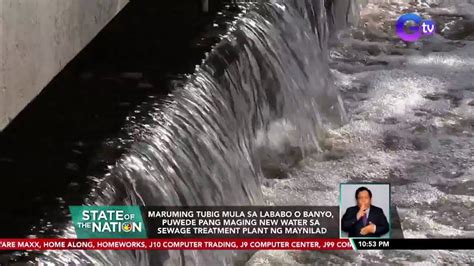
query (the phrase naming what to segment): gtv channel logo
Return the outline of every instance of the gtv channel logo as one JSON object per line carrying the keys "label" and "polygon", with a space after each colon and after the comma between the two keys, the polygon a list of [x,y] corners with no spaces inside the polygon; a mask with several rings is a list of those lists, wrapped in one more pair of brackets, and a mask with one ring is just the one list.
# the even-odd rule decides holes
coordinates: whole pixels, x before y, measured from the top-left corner
{"label": "gtv channel logo", "polygon": [[402,15],[397,21],[396,26],[396,32],[399,37],[403,40],[409,42],[414,42],[420,38],[425,35],[432,35],[435,31],[435,23],[430,20],[423,20],[419,15],[412,13]]}

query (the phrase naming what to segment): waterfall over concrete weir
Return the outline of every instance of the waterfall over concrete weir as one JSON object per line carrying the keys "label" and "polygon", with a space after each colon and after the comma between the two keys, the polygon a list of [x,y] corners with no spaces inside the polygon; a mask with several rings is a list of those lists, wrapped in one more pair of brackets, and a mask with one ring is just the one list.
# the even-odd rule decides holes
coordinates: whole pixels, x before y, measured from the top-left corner
{"label": "waterfall over concrete weir", "polygon": [[[344,111],[337,91],[333,84],[329,70],[327,49],[328,43],[338,30],[355,20],[357,7],[349,1],[301,0],[286,0],[255,3],[242,3],[242,13],[229,28],[229,32],[208,54],[203,62],[188,79],[182,87],[177,87],[164,104],[152,110],[150,124],[144,125],[139,139],[116,164],[105,177],[99,178],[86,203],[93,205],[243,205],[264,204],[260,184],[267,162],[264,158],[271,154],[284,154],[290,149],[298,149],[303,156],[308,150],[318,150],[325,128],[344,122]],[[210,251],[180,251],[158,252],[136,251],[66,251],[45,253],[39,260],[68,263],[155,264],[174,264],[179,263],[203,265],[230,264],[235,258],[236,252]],[[73,231],[71,227],[64,232],[65,237],[73,237]],[[284,156],[275,156],[273,162]]]}

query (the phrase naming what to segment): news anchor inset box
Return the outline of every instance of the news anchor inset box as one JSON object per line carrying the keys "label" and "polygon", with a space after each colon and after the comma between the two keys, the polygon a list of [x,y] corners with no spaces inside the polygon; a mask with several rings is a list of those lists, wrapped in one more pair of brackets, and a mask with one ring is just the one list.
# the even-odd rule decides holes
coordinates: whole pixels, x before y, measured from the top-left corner
{"label": "news anchor inset box", "polygon": [[391,193],[390,184],[378,183],[346,183],[340,185],[340,238],[354,237],[367,238],[391,238],[391,222],[390,197]]}

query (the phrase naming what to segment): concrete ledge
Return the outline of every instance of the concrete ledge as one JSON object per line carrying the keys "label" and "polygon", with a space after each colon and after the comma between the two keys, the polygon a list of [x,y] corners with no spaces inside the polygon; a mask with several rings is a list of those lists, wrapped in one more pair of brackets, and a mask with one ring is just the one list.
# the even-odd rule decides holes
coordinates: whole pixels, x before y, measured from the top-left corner
{"label": "concrete ledge", "polygon": [[93,39],[96,35],[128,2],[128,0],[104,0],[96,1],[74,0],[0,0],[0,131],[47,85],[56,74],[60,72],[67,63]]}

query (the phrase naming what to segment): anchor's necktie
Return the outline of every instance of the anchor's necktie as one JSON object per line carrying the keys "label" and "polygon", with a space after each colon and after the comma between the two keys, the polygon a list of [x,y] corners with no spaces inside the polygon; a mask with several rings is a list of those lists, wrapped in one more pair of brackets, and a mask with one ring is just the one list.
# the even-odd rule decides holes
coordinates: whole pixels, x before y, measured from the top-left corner
{"label": "anchor's necktie", "polygon": [[363,225],[366,226],[367,226],[368,222],[368,217],[367,213],[363,216],[362,220],[363,218],[362,222],[363,220]]}

